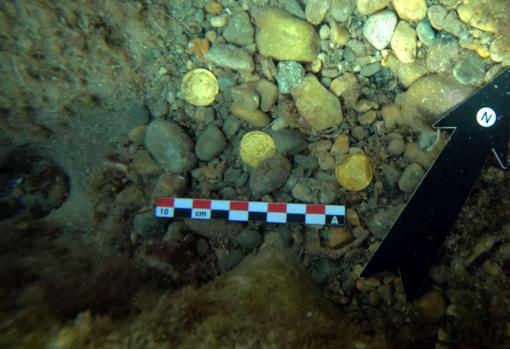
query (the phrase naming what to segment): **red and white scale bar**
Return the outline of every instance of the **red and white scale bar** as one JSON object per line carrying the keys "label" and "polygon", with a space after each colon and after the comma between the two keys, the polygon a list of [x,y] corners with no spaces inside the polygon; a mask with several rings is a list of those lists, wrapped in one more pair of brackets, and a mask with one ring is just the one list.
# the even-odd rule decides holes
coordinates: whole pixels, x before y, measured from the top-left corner
{"label": "red and white scale bar", "polygon": [[161,198],[156,200],[155,216],[162,218],[173,218],[177,217],[206,220],[211,219],[225,219],[231,221],[239,221],[243,222],[252,221],[261,221],[269,223],[296,223],[326,225],[339,225],[344,224],[345,218],[345,206],[295,203],[261,202],[253,201],[217,200],[182,198]]}

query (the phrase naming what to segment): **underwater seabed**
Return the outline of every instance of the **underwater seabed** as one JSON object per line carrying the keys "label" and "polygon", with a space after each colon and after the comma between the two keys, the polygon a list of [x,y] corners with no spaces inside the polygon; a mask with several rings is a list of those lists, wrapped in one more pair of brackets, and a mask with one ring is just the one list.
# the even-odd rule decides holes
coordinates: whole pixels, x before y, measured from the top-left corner
{"label": "underwater seabed", "polygon": [[[362,278],[359,274],[449,139],[449,132],[431,127],[444,113],[510,66],[509,0],[163,0],[49,2],[40,0],[8,0],[0,3],[0,339],[0,348],[376,348],[497,349],[510,347],[510,172],[501,170],[495,158],[489,158],[443,248],[418,300],[407,302],[397,269]],[[163,197],[180,197],[346,205],[345,226],[323,226],[228,222],[223,220],[155,219],[154,200]]]}

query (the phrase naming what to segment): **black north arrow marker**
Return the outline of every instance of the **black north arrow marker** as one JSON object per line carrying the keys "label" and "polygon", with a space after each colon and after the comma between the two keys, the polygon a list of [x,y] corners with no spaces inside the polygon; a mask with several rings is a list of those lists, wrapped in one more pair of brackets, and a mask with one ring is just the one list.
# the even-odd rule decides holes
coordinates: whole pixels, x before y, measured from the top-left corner
{"label": "black north arrow marker", "polygon": [[506,70],[487,85],[475,93],[437,122],[433,127],[453,129],[449,141],[412,196],[403,211],[363,270],[360,276],[366,276],[390,269],[399,269],[406,297],[409,302],[418,296],[429,272],[440,251],[448,232],[451,228],[492,150],[502,168],[507,169],[507,157],[510,127],[510,70]]}

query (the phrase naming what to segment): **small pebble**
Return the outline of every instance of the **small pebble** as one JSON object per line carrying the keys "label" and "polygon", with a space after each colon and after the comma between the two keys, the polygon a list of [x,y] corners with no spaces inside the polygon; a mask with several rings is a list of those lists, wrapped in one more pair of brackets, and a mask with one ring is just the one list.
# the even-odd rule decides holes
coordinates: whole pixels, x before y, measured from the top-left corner
{"label": "small pebble", "polygon": [[[339,23],[335,22],[331,22],[331,27],[329,36],[331,41],[335,47],[342,47],[346,45],[350,38],[350,35],[348,29],[343,25]],[[344,58],[345,60],[345,56],[344,54]]]}
{"label": "small pebble", "polygon": [[415,304],[419,314],[423,319],[429,322],[433,323],[439,321],[443,316],[445,314],[446,306],[445,300],[442,294],[438,291],[432,290],[417,300]]}
{"label": "small pebble", "polygon": [[434,31],[430,23],[426,18],[418,23],[416,30],[419,40],[424,44],[428,46],[428,45],[432,45],[435,41],[436,36]]}
{"label": "small pebble", "polygon": [[339,135],[338,135],[330,151],[333,156],[339,155],[342,154],[346,154],[349,152],[350,144],[349,137],[345,134],[341,134]]}
{"label": "small pebble", "polygon": [[466,59],[462,60],[456,64],[453,70],[453,74],[455,78],[460,84],[467,85],[479,85],[483,83],[485,75],[485,65],[482,59],[480,59],[476,54],[470,54]]}
{"label": "small pebble", "polygon": [[376,110],[370,110],[364,113],[359,116],[358,120],[361,125],[368,125],[373,124],[377,117],[377,113],[378,114]]}
{"label": "small pebble", "polygon": [[351,208],[347,208],[346,213],[346,222],[354,226],[360,226],[361,223],[359,215],[355,209]]}
{"label": "small pebble", "polygon": [[363,127],[359,126],[356,126],[351,132],[352,136],[357,139],[360,140],[364,139],[365,138],[367,134],[366,135],[366,131]]}
{"label": "small pebble", "polygon": [[373,215],[367,222],[368,227],[371,233],[378,239],[382,239],[393,224],[397,218],[401,211],[402,207],[400,206],[391,206],[380,210]]}
{"label": "small pebble", "polygon": [[413,191],[418,185],[422,179],[425,174],[425,170],[419,165],[415,163],[413,163],[406,167],[401,176],[398,183],[400,189],[404,192],[409,193]]}
{"label": "small pebble", "polygon": [[302,82],[305,74],[305,71],[303,67],[299,62],[293,61],[278,62],[278,73],[276,77],[277,82],[280,93],[287,94]]}
{"label": "small pebble", "polygon": [[362,292],[368,292],[380,286],[380,281],[378,278],[374,277],[368,277],[370,278],[365,278],[357,280],[356,283],[356,288]]}
{"label": "small pebble", "polygon": [[278,87],[273,83],[265,79],[261,79],[257,84],[256,88],[256,92],[260,95],[260,109],[264,112],[268,112],[272,108],[278,97]]}
{"label": "small pebble", "polygon": [[215,28],[219,28],[223,27],[227,24],[228,16],[224,14],[225,15],[219,15],[211,18],[210,21],[211,26]]}
{"label": "small pebble", "polygon": [[413,63],[416,58],[416,51],[417,47],[416,34],[415,30],[405,21],[400,21],[395,30],[393,36],[391,40],[391,47],[396,57],[403,63]]}
{"label": "small pebble", "polygon": [[341,186],[352,191],[360,191],[369,186],[373,178],[373,171],[371,162],[367,155],[363,153],[355,153],[346,157],[336,168],[336,177]]}
{"label": "small pebble", "polygon": [[239,71],[246,71],[251,72],[254,68],[254,63],[252,57],[247,52],[240,48],[236,46],[227,44],[215,44],[204,56],[211,61],[215,65],[226,68]]}
{"label": "small pebble", "polygon": [[151,176],[157,174],[161,172],[161,168],[156,163],[153,159],[150,154],[147,150],[142,149],[138,151],[133,155],[133,168],[135,172],[144,177],[147,176]]}
{"label": "small pebble", "polygon": [[335,228],[330,228],[328,232],[328,246],[331,248],[339,248],[347,244],[353,240],[353,237],[350,231],[343,227],[333,227]]}
{"label": "small pebble", "polygon": [[158,198],[167,197],[179,197],[184,194],[187,188],[188,181],[185,175],[172,174],[168,173],[164,173],[158,178],[151,195],[152,202]]}
{"label": "small pebble", "polygon": [[373,63],[365,65],[361,68],[360,73],[362,76],[366,77],[370,77],[374,75],[378,72],[380,71],[381,67],[380,63],[376,62],[377,63]]}
{"label": "small pebble", "polygon": [[400,138],[395,138],[391,139],[388,145],[388,151],[390,155],[397,156],[402,155],[405,149],[405,142],[402,137],[398,137]]}
{"label": "small pebble", "polygon": [[396,169],[390,165],[386,164],[381,164],[381,169],[383,173],[384,177],[388,183],[393,185],[397,183],[400,178],[400,172]]}
{"label": "small pebble", "polygon": [[139,125],[133,129],[128,133],[128,137],[131,142],[138,145],[142,145],[144,141],[146,125]]}

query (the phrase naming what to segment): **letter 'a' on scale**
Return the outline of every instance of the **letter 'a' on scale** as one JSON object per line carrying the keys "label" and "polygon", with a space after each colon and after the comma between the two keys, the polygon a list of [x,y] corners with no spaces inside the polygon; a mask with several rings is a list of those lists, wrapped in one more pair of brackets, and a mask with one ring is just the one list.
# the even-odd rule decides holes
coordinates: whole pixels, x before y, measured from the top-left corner
{"label": "letter 'a' on scale", "polygon": [[420,293],[428,274],[439,254],[448,233],[452,227],[483,167],[491,151],[503,169],[507,169],[507,161],[510,126],[510,69],[507,69],[448,113],[434,125],[435,129],[452,129],[448,142],[409,200],[406,206],[361,273],[363,277],[391,269],[399,269],[407,301],[414,300]]}

